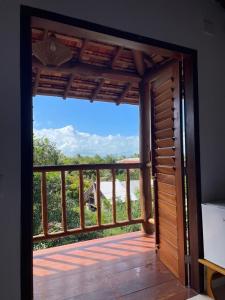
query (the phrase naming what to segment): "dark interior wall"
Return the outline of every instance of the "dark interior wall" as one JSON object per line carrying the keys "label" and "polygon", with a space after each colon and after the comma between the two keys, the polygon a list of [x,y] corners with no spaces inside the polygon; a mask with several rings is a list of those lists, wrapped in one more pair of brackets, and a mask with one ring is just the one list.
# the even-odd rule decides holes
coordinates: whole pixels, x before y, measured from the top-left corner
{"label": "dark interior wall", "polygon": [[[63,1],[57,0],[53,1],[49,0],[42,1],[32,0],[0,0],[0,36],[1,40],[0,55],[0,92],[1,97],[0,104],[0,201],[1,205],[0,214],[0,227],[2,240],[0,250],[0,276],[1,282],[0,299],[20,300],[19,291],[19,271],[20,207],[20,83],[20,33],[19,22],[20,4],[23,4],[82,19],[138,34],[196,49],[198,50],[200,120],[201,163],[202,193],[203,201],[219,199],[225,199],[225,161],[224,157],[225,149],[225,141],[223,137],[225,130],[225,78],[224,74],[225,66],[224,54],[225,50],[225,13],[216,1],[210,0],[178,0],[170,1],[160,0],[156,1],[140,0],[116,0],[112,1],[101,0],[95,1],[91,0]],[[211,22],[209,30],[212,34],[204,33],[204,19]]]}

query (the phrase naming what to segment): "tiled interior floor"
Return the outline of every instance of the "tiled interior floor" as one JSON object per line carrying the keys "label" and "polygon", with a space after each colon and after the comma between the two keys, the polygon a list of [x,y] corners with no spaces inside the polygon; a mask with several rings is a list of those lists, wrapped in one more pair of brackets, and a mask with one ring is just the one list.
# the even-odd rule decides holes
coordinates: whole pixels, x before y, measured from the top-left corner
{"label": "tiled interior floor", "polygon": [[196,294],[193,291],[182,286],[162,263],[158,259],[154,250],[154,236],[147,236],[140,232],[135,232],[122,235],[57,247],[43,250],[34,251],[33,271],[34,275],[34,300],[40,300],[115,300],[113,299],[140,300],[144,299],[153,300],[184,300],[190,298]]}

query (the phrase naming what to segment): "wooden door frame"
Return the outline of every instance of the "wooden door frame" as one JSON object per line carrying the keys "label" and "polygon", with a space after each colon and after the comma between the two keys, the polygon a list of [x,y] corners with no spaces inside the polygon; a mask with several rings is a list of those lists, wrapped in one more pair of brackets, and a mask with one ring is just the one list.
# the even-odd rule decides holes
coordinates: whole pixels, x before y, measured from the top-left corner
{"label": "wooden door frame", "polygon": [[32,261],[33,257],[32,226],[32,180],[33,174],[32,170],[33,166],[33,131],[32,108],[32,60],[31,37],[31,17],[38,17],[67,24],[89,30],[140,43],[182,53],[184,58],[184,68],[186,99],[186,123],[191,126],[186,126],[187,158],[188,156],[187,165],[189,204],[190,235],[191,269],[191,287],[198,291],[202,291],[203,287],[203,271],[196,260],[203,254],[202,233],[201,206],[200,152],[199,137],[198,95],[197,51],[192,49],[134,34],[125,32],[89,22],[26,6],[21,6],[20,17],[20,54],[21,106],[21,225],[20,229],[21,239],[20,238],[21,248],[20,272],[21,278],[21,299],[25,300],[29,300],[33,299],[33,280]]}

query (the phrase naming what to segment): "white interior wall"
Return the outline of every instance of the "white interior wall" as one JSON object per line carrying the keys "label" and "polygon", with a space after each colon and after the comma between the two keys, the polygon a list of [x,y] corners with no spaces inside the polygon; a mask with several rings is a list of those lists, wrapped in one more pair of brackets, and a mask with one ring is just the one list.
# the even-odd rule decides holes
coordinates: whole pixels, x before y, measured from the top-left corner
{"label": "white interior wall", "polygon": [[[115,28],[196,49],[198,51],[200,118],[201,166],[202,176],[202,193],[204,201],[216,199],[225,199],[225,160],[223,156],[225,152],[225,141],[223,137],[225,129],[225,78],[224,74],[225,66],[225,11],[213,0],[174,0],[170,1],[162,0],[155,1],[143,0],[100,0],[96,1],[90,0],[63,0],[47,0],[43,1],[27,0],[0,0],[0,38],[1,42],[0,53],[0,93],[1,97],[0,104],[0,201],[1,205],[0,214],[0,230],[1,234],[0,259],[0,276],[1,280],[0,299],[5,300],[15,300],[20,299],[19,266],[19,260],[20,198],[20,65],[20,31],[19,24],[20,4],[31,6],[86,20]],[[203,22],[205,18],[212,21],[214,34],[210,36],[203,32]]]}

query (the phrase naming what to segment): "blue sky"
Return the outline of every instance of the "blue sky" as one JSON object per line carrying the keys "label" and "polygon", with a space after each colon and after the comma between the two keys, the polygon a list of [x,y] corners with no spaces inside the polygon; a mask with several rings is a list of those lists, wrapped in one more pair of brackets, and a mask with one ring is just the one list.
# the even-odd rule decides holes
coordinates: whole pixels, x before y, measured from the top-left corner
{"label": "blue sky", "polygon": [[46,136],[55,143],[58,148],[66,154],[71,156],[76,154],[91,155],[99,154],[104,156],[108,154],[129,156],[138,152],[139,113],[138,106],[128,105],[123,104],[118,106],[112,103],[97,102],[91,103],[85,100],[72,99],[62,100],[63,98],[43,96],[36,96],[33,100],[33,107],[34,129],[35,134],[39,136]]}

